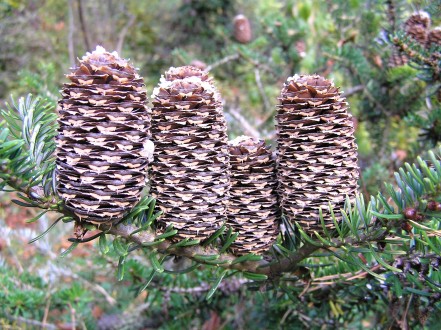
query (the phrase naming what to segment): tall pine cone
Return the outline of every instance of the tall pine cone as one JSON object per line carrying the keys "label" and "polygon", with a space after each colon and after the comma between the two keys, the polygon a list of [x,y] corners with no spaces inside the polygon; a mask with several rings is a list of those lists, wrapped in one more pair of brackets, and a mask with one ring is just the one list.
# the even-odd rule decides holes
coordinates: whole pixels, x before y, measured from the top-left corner
{"label": "tall pine cone", "polygon": [[328,201],[332,205],[337,219],[342,218],[339,209],[343,207],[346,195],[352,196],[357,188],[358,171],[357,160],[357,149],[354,139],[354,133],[352,117],[347,111],[347,102],[332,82],[317,75],[296,75],[287,80],[281,92],[276,118],[277,122],[277,164],[280,196],[282,209],[286,217],[291,221],[298,221],[306,231],[310,232],[314,230],[321,231],[322,227],[319,218],[319,208],[322,208],[326,227],[333,229],[334,225],[329,210]]}
{"label": "tall pine cone", "polygon": [[65,84],[61,93],[63,98],[58,102],[59,126],[57,140],[57,165],[58,193],[65,203],[65,207],[81,220],[97,223],[118,221],[139,201],[141,191],[145,185],[148,160],[144,147],[148,142],[150,121],[146,106],[146,94],[143,81],[134,67],[115,53],[106,52],[104,48],[98,46],[94,52],[86,54],[68,77],[71,83]]}
{"label": "tall pine cone", "polygon": [[271,152],[265,145],[263,140],[254,139],[250,137],[242,136],[229,142],[231,173],[231,180],[230,199],[228,207],[228,223],[239,235],[231,247],[234,253],[239,255],[252,252],[257,254],[268,250],[277,237],[278,233],[279,210],[277,196],[277,183],[274,160]]}
{"label": "tall pine cone", "polygon": [[426,44],[428,32],[431,24],[431,20],[429,14],[423,11],[417,11],[408,18],[405,22],[404,27],[406,34],[422,45]]}
{"label": "tall pine cone", "polygon": [[205,239],[221,226],[226,219],[226,208],[229,186],[229,160],[226,129],[226,124],[223,114],[220,95],[206,72],[190,66],[169,69],[153,93],[152,124],[152,137],[156,146],[152,168],[152,194],[157,200],[157,204],[164,213],[159,219],[159,226],[163,228],[172,224],[179,231],[175,238]]}

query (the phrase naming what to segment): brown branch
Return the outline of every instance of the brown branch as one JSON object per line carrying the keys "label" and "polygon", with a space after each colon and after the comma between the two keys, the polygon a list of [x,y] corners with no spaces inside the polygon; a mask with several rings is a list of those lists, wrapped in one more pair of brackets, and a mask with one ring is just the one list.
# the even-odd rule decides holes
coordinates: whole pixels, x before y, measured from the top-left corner
{"label": "brown branch", "polygon": [[260,134],[249,122],[240,112],[240,109],[236,108],[230,108],[225,110],[241,125],[244,130],[244,133],[250,136],[255,138],[259,138]]}
{"label": "brown branch", "polygon": [[210,71],[214,68],[218,66],[222,65],[231,61],[236,60],[240,58],[240,54],[235,53],[235,54],[230,55],[223,58],[218,61],[213,63],[210,65],[206,67],[205,71]]}
{"label": "brown branch", "polygon": [[136,16],[132,14],[130,16],[128,21],[121,31],[119,35],[117,44],[115,49],[117,53],[121,54],[121,53],[125,38],[128,32],[130,27],[134,24],[136,17]]}
{"label": "brown branch", "polygon": [[78,12],[80,24],[82,32],[85,45],[86,49],[89,51],[91,51],[91,45],[88,33],[85,22],[83,12],[82,4],[82,0],[78,0]]}
{"label": "brown branch", "polygon": [[[157,245],[155,247],[159,253],[180,256],[195,260],[201,263],[205,263],[196,257],[199,255],[204,256],[218,256],[216,266],[241,271],[245,271],[267,275],[271,278],[276,278],[285,273],[293,272],[299,267],[299,263],[321,248],[327,248],[323,245],[315,245],[306,243],[291,255],[277,261],[264,259],[260,261],[247,262],[232,264],[237,258],[231,254],[220,254],[217,248],[209,246],[205,247],[200,245],[187,247],[173,248],[170,241],[165,240]],[[130,235],[137,227],[130,225],[119,224],[111,227],[102,226],[100,229],[110,234],[124,238],[141,246],[151,243],[155,241],[155,236],[153,233],[146,231]],[[383,236],[388,230],[384,229],[378,233],[360,235],[358,239],[354,238],[350,238],[343,240],[336,238],[331,240],[333,248],[338,248],[344,246],[355,246],[364,244],[367,242],[374,241]]]}
{"label": "brown branch", "polygon": [[75,57],[74,37],[75,28],[74,24],[73,5],[73,0],[68,0],[68,50],[70,63],[71,67],[75,67],[75,62],[76,56]]}
{"label": "brown branch", "polygon": [[57,328],[58,327],[52,324],[46,323],[45,324],[36,320],[24,318],[24,317],[10,315],[6,313],[6,318],[11,321],[16,322],[17,327],[18,326],[27,326],[38,327],[39,329],[43,329],[56,330]]}

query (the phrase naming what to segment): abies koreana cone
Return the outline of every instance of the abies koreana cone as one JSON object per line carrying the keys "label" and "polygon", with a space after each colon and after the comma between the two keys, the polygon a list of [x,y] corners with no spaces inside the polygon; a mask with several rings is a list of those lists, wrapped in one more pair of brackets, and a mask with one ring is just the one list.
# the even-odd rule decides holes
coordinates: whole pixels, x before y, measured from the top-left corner
{"label": "abies koreana cone", "polygon": [[252,253],[259,254],[268,250],[277,238],[280,215],[277,194],[277,182],[275,168],[275,162],[272,153],[262,140],[245,136],[241,136],[229,142],[231,173],[231,180],[230,199],[228,207],[228,219],[227,223],[234,231],[240,233],[230,248],[237,255]]}
{"label": "abies koreana cone", "polygon": [[146,107],[146,93],[143,81],[134,67],[115,53],[109,53],[99,46],[95,51],[86,54],[67,77],[71,82],[64,85],[62,92],[62,98],[58,103],[59,125],[58,134],[56,138],[57,146],[56,172],[58,181],[58,193],[65,203],[65,208],[69,210],[80,220],[94,223],[113,222],[119,220],[139,201],[141,191],[145,185],[148,160],[148,150],[152,148],[149,139],[150,116]]}
{"label": "abies koreana cone", "polygon": [[287,79],[281,92],[277,109],[277,166],[279,185],[279,194],[284,215],[292,222],[297,221],[306,232],[322,231],[320,216],[320,208],[322,209],[325,226],[331,230],[334,226],[329,207],[330,202],[337,220],[341,220],[340,208],[344,206],[346,196],[354,197],[357,187],[358,172],[357,157],[357,149],[354,138],[354,131],[352,117],[347,111],[348,104],[334,83],[318,75],[296,75]]}
{"label": "abies koreana cone", "polygon": [[167,71],[152,95],[152,138],[155,144],[154,160],[152,166],[152,194],[156,199],[156,203],[163,213],[158,220],[158,225],[161,230],[171,225],[179,231],[174,239],[190,238],[203,240],[216,231],[226,221],[226,208],[230,183],[229,176],[229,161],[227,133],[220,95],[206,72],[190,66],[171,68]]}

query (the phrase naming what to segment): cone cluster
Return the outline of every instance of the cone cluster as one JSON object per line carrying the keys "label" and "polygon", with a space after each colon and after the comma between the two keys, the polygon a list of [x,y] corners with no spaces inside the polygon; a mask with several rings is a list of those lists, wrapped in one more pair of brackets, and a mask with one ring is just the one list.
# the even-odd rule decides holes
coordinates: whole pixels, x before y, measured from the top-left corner
{"label": "cone cluster", "polygon": [[150,122],[146,106],[146,94],[143,81],[134,67],[115,53],[110,53],[98,46],[95,51],[86,55],[67,77],[71,82],[64,85],[61,99],[58,104],[59,122],[58,136],[56,137],[57,149],[56,171],[58,182],[58,194],[64,200],[66,208],[71,211],[78,219],[95,223],[119,221],[139,200],[141,191],[145,185],[148,160],[144,146],[148,143]]}
{"label": "cone cluster", "polygon": [[263,140],[242,136],[229,142],[229,147],[231,170],[231,178],[230,201],[228,207],[228,223],[239,235],[231,247],[232,251],[238,255],[250,253],[260,253],[268,250],[275,240],[278,234],[279,211],[277,193],[277,181],[275,169],[275,161],[271,152]]}
{"label": "cone cluster", "polygon": [[229,160],[226,127],[220,96],[207,73],[194,67],[170,68],[160,82],[159,86],[154,90],[152,98],[152,138],[155,144],[154,161],[152,165],[152,194],[157,200],[158,207],[164,212],[159,219],[159,227],[164,228],[171,225],[178,230],[177,238],[205,239],[221,226],[226,218],[226,208],[230,183],[229,176]]}
{"label": "cone cluster", "polygon": [[328,202],[332,205],[336,218],[342,218],[339,209],[343,207],[346,195],[354,195],[356,191],[358,175],[357,156],[352,117],[347,111],[348,105],[345,99],[331,81],[317,75],[295,75],[287,80],[280,94],[276,118],[277,122],[277,165],[281,206],[288,220],[299,222],[306,231],[310,232],[314,230],[321,231],[322,227],[319,216],[319,209],[322,208],[326,228],[333,228],[334,224],[329,211]]}

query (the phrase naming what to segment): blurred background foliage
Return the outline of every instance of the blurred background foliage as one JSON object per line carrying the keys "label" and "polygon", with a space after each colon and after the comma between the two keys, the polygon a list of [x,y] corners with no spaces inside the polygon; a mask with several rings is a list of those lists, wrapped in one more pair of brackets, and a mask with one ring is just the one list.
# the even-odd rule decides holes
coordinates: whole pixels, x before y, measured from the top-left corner
{"label": "blurred background foliage", "polygon": [[[431,15],[432,27],[440,26],[441,1],[381,0],[317,1],[273,0],[172,0],[166,1],[118,0],[3,0],[0,4],[0,100],[2,104],[12,95],[16,97],[30,92],[48,99],[55,105],[64,76],[79,57],[99,44],[111,51],[116,50],[134,62],[145,79],[148,91],[152,91],[167,67],[192,64],[210,70],[223,96],[230,137],[246,134],[273,141],[275,104],[283,82],[294,73],[317,73],[333,79],[347,95],[355,122],[361,172],[360,189],[366,197],[377,192],[399,166],[438,144],[441,139],[441,125],[439,56],[434,59],[435,50],[425,50],[404,35],[403,22],[416,10],[423,9]],[[94,244],[77,249],[64,259],[57,256],[68,246],[66,239],[73,228],[60,226],[45,239],[28,246],[27,241],[41,232],[50,219],[28,225],[24,221],[35,215],[30,211],[13,207],[6,195],[0,195],[0,327],[14,329],[43,327],[53,329],[140,329],[144,328],[245,329],[252,325],[257,328],[393,328],[393,308],[379,288],[374,289],[369,276],[365,280],[366,289],[359,292],[350,288],[333,288],[326,297],[317,296],[312,301],[293,296],[290,290],[267,291],[240,278],[227,279],[216,295],[207,304],[205,297],[212,274],[205,269],[181,277],[165,274],[138,297],[137,291],[150,271],[142,253],[126,265],[126,278],[118,283],[115,273],[116,265],[111,253],[102,257]],[[396,45],[394,37],[425,58],[438,62],[438,69],[412,56],[403,66],[393,62]],[[238,42],[233,17],[244,14],[250,22],[252,37],[246,42]],[[439,323],[439,316],[432,313],[429,325]],[[416,326],[423,315],[410,316]],[[170,264],[184,261],[171,259]],[[427,306],[436,302],[423,301]]]}

